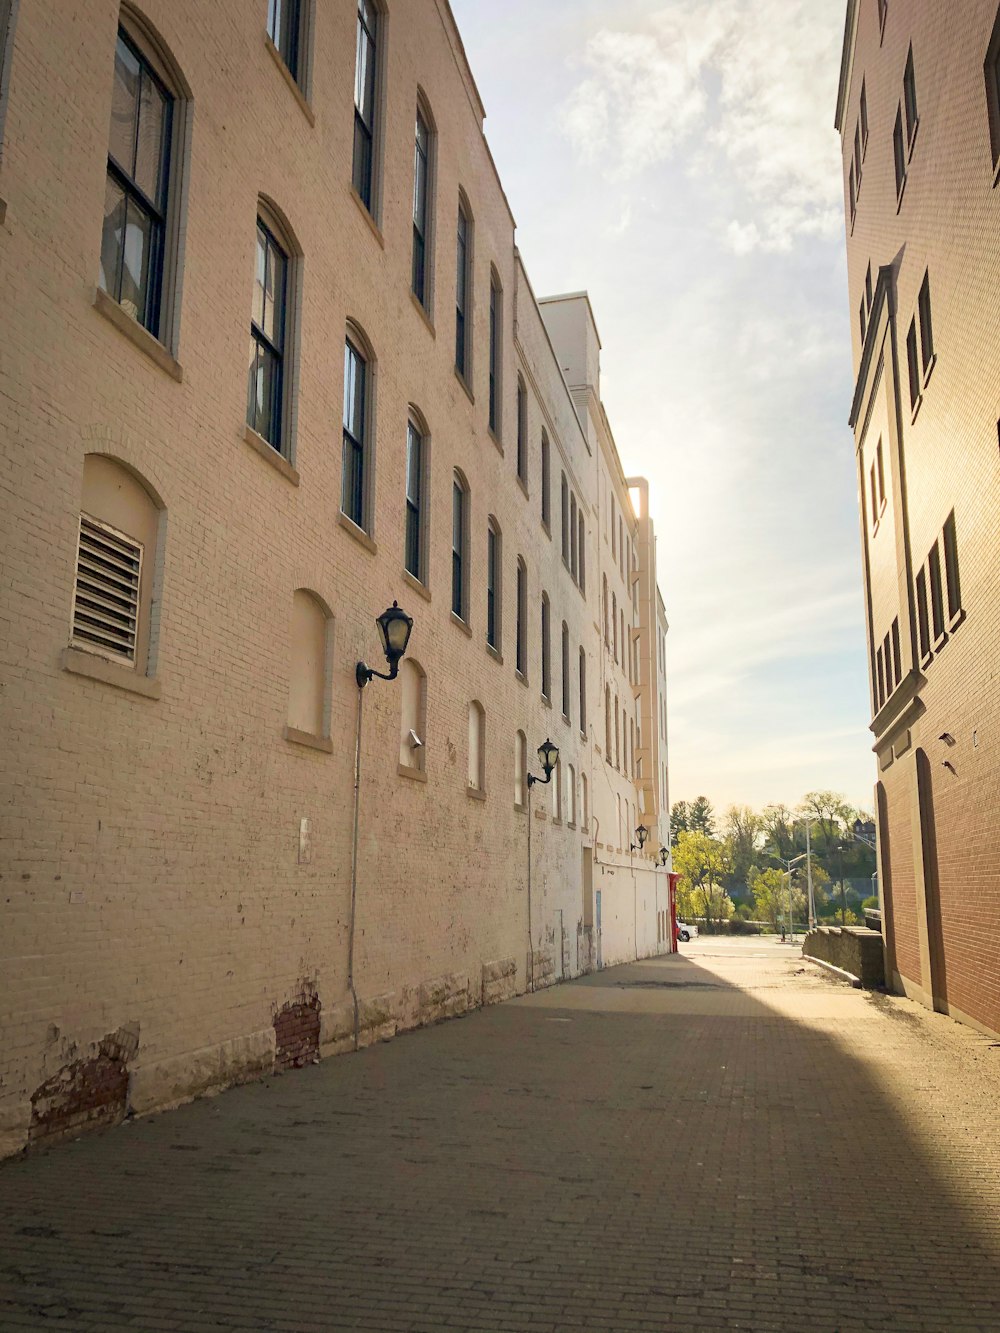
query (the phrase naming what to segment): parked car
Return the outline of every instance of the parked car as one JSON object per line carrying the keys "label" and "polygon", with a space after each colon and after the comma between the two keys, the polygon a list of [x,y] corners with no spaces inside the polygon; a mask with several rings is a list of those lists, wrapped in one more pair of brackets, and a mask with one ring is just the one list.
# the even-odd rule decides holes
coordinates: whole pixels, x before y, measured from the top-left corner
{"label": "parked car", "polygon": [[697,938],[699,933],[697,925],[678,920],[677,925],[677,933],[679,941],[686,943],[693,938]]}

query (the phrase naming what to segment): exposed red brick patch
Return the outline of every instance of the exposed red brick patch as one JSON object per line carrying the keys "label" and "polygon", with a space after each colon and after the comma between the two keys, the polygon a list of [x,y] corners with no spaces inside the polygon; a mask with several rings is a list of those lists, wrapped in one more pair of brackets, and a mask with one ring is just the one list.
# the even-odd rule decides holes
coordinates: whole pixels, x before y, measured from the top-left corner
{"label": "exposed red brick patch", "polygon": [[128,1064],[138,1049],[138,1025],[108,1034],[99,1042],[95,1055],[69,1062],[38,1087],[31,1097],[32,1115],[28,1138],[29,1144],[57,1141],[74,1136],[88,1129],[111,1126],[120,1122],[126,1114],[128,1086]]}
{"label": "exposed red brick patch", "polygon": [[319,1056],[321,1002],[317,994],[304,990],[299,999],[285,1005],[275,1016],[273,1022],[276,1040],[275,1069],[279,1071],[300,1067],[312,1062]]}

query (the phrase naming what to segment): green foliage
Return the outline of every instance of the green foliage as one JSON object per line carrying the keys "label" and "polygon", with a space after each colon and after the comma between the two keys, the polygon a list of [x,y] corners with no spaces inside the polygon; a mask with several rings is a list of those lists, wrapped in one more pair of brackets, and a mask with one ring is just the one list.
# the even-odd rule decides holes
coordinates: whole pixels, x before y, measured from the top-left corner
{"label": "green foliage", "polygon": [[680,833],[690,830],[688,804],[684,801],[678,801],[672,807],[670,816],[671,836],[671,845],[676,848]]}
{"label": "green foliage", "polygon": [[715,833],[714,822],[714,810],[711,804],[705,796],[698,796],[691,804],[688,811],[689,825],[690,830],[700,832],[710,837],[714,837]]}
{"label": "green foliage", "polygon": [[673,856],[674,869],[682,876],[678,886],[678,909],[681,915],[703,917],[708,922],[726,920],[733,915],[733,905],[724,888],[723,879],[730,871],[731,865],[724,844],[700,831],[687,831],[679,833]]}
{"label": "green foliage", "polygon": [[869,896],[864,899],[861,904],[862,912],[866,909],[879,910],[879,900],[877,896]]}
{"label": "green foliage", "polygon": [[[788,875],[774,868],[769,868],[761,871],[753,867],[750,886],[753,893],[759,919],[767,921],[773,930],[778,931],[788,922],[789,896]],[[791,904],[793,920],[801,920],[805,911],[805,898],[801,890],[793,884],[791,891]]]}
{"label": "green foliage", "polygon": [[748,887],[748,873],[757,855],[762,829],[762,818],[748,806],[731,806],[727,812],[724,832],[726,847],[733,867],[726,888],[731,892],[741,892]]}

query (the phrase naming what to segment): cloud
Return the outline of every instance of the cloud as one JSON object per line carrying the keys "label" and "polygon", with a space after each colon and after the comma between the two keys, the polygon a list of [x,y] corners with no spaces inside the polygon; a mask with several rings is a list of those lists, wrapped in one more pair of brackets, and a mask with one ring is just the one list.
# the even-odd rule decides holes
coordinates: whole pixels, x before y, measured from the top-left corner
{"label": "cloud", "polygon": [[641,11],[645,16],[631,28],[601,28],[588,41],[581,61],[586,72],[561,107],[561,129],[584,161],[601,164],[610,176],[624,183],[669,161],[684,147],[690,171],[719,172],[739,196],[739,215],[724,228],[723,243],[740,256],[758,249],[785,253],[800,237],[836,237],[843,222],[838,143],[831,124],[835,88],[838,21],[835,7],[804,0],[662,0],[654,7],[650,0]]}

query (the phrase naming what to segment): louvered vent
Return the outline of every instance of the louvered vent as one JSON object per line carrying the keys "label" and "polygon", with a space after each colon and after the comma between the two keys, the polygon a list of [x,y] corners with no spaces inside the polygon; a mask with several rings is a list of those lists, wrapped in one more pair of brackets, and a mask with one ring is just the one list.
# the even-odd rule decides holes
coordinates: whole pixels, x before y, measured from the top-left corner
{"label": "louvered vent", "polygon": [[81,517],[73,621],[73,641],[94,650],[133,662],[135,658],[142,554],[142,545],[82,513]]}

